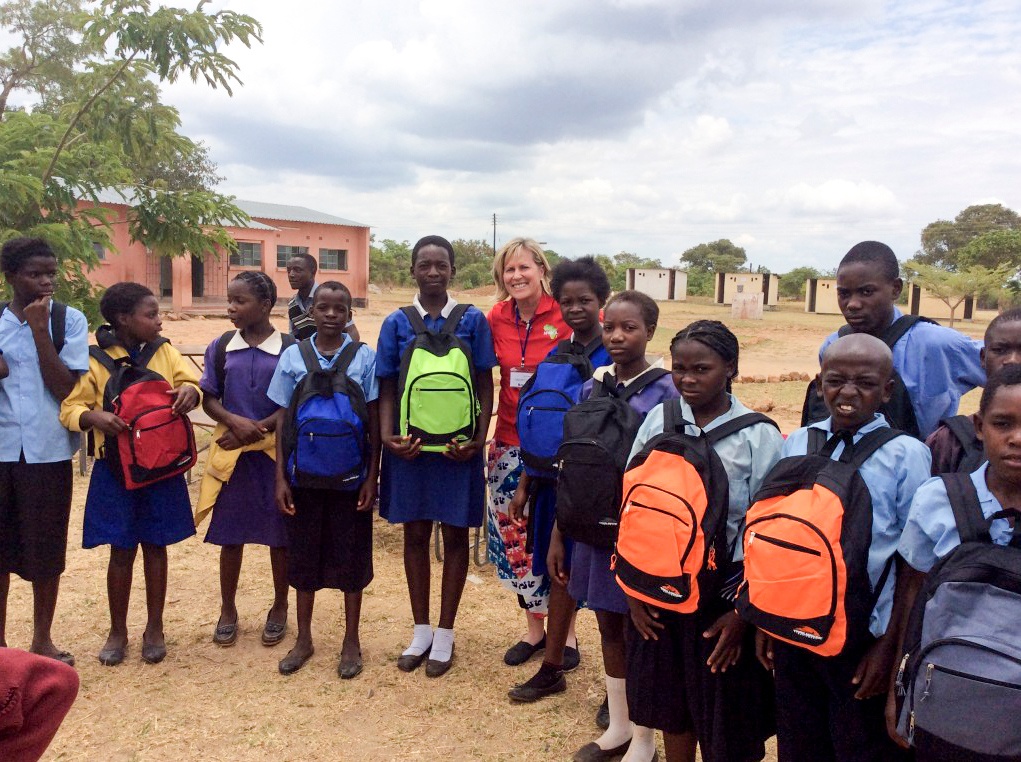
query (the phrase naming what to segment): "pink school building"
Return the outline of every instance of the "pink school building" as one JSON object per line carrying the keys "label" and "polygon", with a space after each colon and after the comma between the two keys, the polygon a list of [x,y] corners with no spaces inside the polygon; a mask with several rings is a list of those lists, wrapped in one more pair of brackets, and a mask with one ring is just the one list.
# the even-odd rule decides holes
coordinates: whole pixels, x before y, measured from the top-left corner
{"label": "pink school building", "polygon": [[101,262],[88,276],[94,283],[104,286],[127,280],[143,283],[159,296],[171,298],[175,312],[192,307],[198,298],[207,303],[225,300],[228,282],[241,270],[262,270],[276,282],[279,295],[278,306],[284,306],[292,294],[286,275],[286,261],[296,253],[309,253],[319,262],[317,281],[338,280],[350,288],[356,306],[366,306],[369,271],[369,226],[308,208],[271,203],[236,200],[235,204],[251,217],[251,222],[243,228],[229,226],[225,228],[238,244],[238,251],[228,257],[226,253],[201,260],[194,256],[159,257],[140,243],[130,243],[125,217],[129,207],[114,193],[108,198],[102,198],[102,206],[114,213],[111,236],[115,250],[96,250]]}

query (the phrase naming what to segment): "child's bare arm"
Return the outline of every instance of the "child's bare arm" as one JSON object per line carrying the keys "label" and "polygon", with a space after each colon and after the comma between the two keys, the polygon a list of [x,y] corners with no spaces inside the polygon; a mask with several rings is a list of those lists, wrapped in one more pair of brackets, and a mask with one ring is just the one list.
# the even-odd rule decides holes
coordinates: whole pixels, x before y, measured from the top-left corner
{"label": "child's bare arm", "polygon": [[[276,442],[276,477],[275,496],[278,509],[285,515],[294,515],[295,511],[292,494],[286,472],[285,454],[283,448],[282,437],[278,436]],[[287,412],[286,408],[281,408],[276,415],[276,430],[281,432]]]}
{"label": "child's bare arm", "polygon": [[383,445],[393,454],[406,460],[411,460],[418,456],[421,450],[421,441],[417,439],[412,441],[410,437],[403,437],[399,434],[394,433],[396,429],[394,415],[396,404],[397,378],[380,378],[379,383],[378,411],[380,438]]}
{"label": "child's bare arm", "polygon": [[379,400],[368,403],[369,421],[369,458],[366,478],[360,488],[357,509],[361,511],[370,510],[375,502],[379,472],[381,448],[379,417]]}
{"label": "child's bare arm", "polygon": [[[218,444],[225,449],[236,449],[240,446],[252,444],[261,440],[269,430],[260,422],[232,413],[225,408],[219,399],[210,394],[205,394],[202,403],[204,411],[214,420],[228,427],[228,432],[218,440]],[[275,420],[275,415],[271,418]]]}

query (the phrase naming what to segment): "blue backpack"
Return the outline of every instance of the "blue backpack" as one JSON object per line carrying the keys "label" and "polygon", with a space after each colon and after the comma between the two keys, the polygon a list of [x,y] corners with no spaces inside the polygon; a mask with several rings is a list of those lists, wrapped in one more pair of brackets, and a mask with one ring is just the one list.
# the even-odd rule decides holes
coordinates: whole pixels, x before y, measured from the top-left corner
{"label": "blue backpack", "polygon": [[556,476],[555,457],[558,449],[563,440],[563,423],[566,412],[578,402],[583,384],[592,377],[591,355],[602,343],[601,335],[583,348],[568,339],[560,342],[555,353],[543,360],[521,390],[516,415],[516,424],[525,471],[532,477],[552,479]]}
{"label": "blue backpack", "polygon": [[362,344],[351,342],[341,352],[332,369],[322,369],[310,339],[305,339],[297,344],[307,372],[298,384],[289,404],[285,427],[281,434],[287,472],[292,485],[305,488],[352,490],[360,486],[367,458],[368,409],[361,386],[347,375],[346,371]]}

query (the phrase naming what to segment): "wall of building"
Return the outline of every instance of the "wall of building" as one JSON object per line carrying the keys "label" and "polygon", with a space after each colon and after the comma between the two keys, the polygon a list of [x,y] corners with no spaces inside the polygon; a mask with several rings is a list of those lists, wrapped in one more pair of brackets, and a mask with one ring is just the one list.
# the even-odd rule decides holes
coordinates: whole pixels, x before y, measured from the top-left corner
{"label": "wall of building", "polygon": [[805,311],[820,314],[841,314],[837,300],[835,279],[820,279],[809,279],[806,283]]}
{"label": "wall of building", "polygon": [[648,295],[657,301],[685,301],[687,296],[687,273],[684,271],[666,268],[653,268],[647,269],[629,268],[627,272],[627,288],[637,290]]}
{"label": "wall of building", "polygon": [[764,293],[763,304],[767,306],[776,305],[778,298],[778,289],[779,277],[769,273],[717,273],[714,295],[715,302],[719,304],[732,304],[734,295],[740,293]]}
{"label": "wall of building", "polygon": [[[909,314],[936,319],[950,320],[950,307],[943,301],[917,285],[909,284]],[[957,306],[954,315],[954,320],[973,320],[974,304],[974,297],[968,297]]]}

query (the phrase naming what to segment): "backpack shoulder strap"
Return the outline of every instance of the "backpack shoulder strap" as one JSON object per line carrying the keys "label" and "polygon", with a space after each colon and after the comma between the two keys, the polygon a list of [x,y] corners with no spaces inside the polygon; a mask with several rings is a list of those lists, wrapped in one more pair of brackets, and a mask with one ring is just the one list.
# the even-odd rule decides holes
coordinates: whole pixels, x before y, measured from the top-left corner
{"label": "backpack shoulder strap", "polygon": [[618,395],[620,399],[626,401],[638,394],[651,384],[654,383],[664,376],[670,375],[670,371],[663,368],[653,368],[646,371],[638,381],[632,383],[628,386]]}
{"label": "backpack shoulder strap", "polygon": [[238,332],[235,330],[231,330],[222,334],[217,340],[214,351],[214,368],[217,387],[217,397],[222,400],[225,388],[226,368],[226,347]]}
{"label": "backpack shoulder strap", "polygon": [[112,374],[116,371],[117,365],[115,360],[105,351],[97,345],[89,345],[89,355],[96,360],[108,371]]}
{"label": "backpack shoulder strap", "polygon": [[284,332],[280,332],[282,345],[281,346],[281,353],[288,348],[298,343],[298,341],[293,335]]}
{"label": "backpack shoulder strap", "polygon": [[966,542],[991,542],[989,523],[982,512],[977,492],[969,474],[949,473],[940,476],[944,483],[962,544]]}
{"label": "backpack shoulder strap", "polygon": [[962,446],[966,448],[972,445],[975,440],[975,430],[973,420],[971,416],[961,415],[957,415],[942,420],[941,422],[945,425]]}
{"label": "backpack shoulder strap", "polygon": [[826,432],[821,429],[810,426],[807,430],[807,446],[806,448],[807,454],[817,454],[821,452],[827,443],[828,439]]}
{"label": "backpack shoulder strap", "polygon": [[352,341],[347,344],[341,352],[334,366],[334,371],[340,373],[345,373],[359,350],[365,343]]}
{"label": "backpack shoulder strap", "polygon": [[429,331],[417,309],[412,305],[403,307],[399,309],[406,316],[412,328],[417,335],[427,334]]}
{"label": "backpack shoulder strap", "polygon": [[859,469],[865,461],[886,444],[900,436],[909,436],[900,430],[887,427],[875,430],[867,434],[852,448],[853,452],[849,462]]}
{"label": "backpack shoulder strap", "polygon": [[169,340],[163,337],[159,337],[155,340],[148,343],[140,354],[136,362],[137,367],[147,368],[149,363],[162,345],[170,343]]}
{"label": "backpack shoulder strap", "polygon": [[891,349],[906,333],[910,328],[924,318],[914,315],[903,315],[886,328],[881,338]]}
{"label": "backpack shoulder strap", "polygon": [[586,357],[591,358],[592,355],[598,348],[603,346],[602,336],[599,335],[587,344],[584,348],[584,353]]}
{"label": "backpack shoulder strap", "polygon": [[50,323],[52,341],[59,355],[65,344],[67,305],[54,300],[51,304]]}
{"label": "backpack shoulder strap", "polygon": [[306,372],[310,374],[316,372],[321,369],[318,358],[312,344],[311,337],[298,342],[299,351],[305,366]]}
{"label": "backpack shoulder strap", "polygon": [[778,424],[769,417],[757,412],[751,412],[736,417],[710,430],[705,432],[711,444],[715,444],[743,429],[756,424],[763,423],[771,425],[775,427],[779,430]]}
{"label": "backpack shoulder strap", "polygon": [[462,318],[469,308],[474,305],[468,304],[457,304],[451,311],[447,317],[441,329],[441,333],[453,334]]}
{"label": "backpack shoulder strap", "polygon": [[684,429],[688,422],[683,419],[683,415],[681,409],[681,401],[677,399],[663,401],[663,432],[672,432],[683,433]]}

